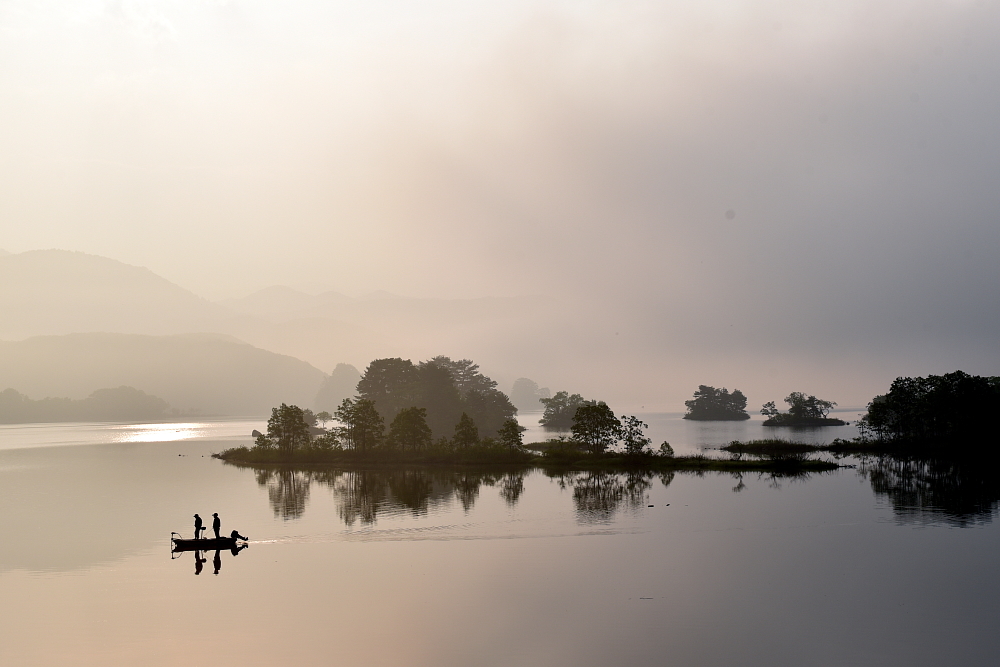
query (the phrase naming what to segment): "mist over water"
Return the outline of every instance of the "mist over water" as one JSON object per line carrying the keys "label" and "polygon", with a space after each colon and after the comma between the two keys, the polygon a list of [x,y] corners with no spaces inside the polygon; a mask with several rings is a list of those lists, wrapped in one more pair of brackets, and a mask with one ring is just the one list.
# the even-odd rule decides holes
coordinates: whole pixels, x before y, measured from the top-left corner
{"label": "mist over water", "polygon": [[[0,663],[15,665],[203,664],[530,665],[975,665],[996,663],[998,487],[990,466],[962,456],[873,455],[837,459],[846,466],[825,474],[667,473],[542,468],[306,469],[225,465],[210,454],[251,442],[277,405],[334,412],[374,359],[470,360],[518,404],[527,443],[568,435],[540,428],[535,397],[568,391],[646,421],[653,448],[668,441],[677,454],[722,457],[727,442],[779,436],[819,445],[856,436],[864,407],[897,377],[949,373],[1000,376],[1000,191],[996,187],[1000,77],[1000,5],[969,0],[812,3],[512,0],[502,3],[301,2],[124,0],[64,2],[0,2],[0,601]],[[758,407],[794,392],[837,403],[847,425],[792,430],[763,427]],[[245,551],[169,553],[171,530],[191,537],[195,511],[253,538]],[[696,422],[680,417],[699,384],[746,395],[748,422]]]}

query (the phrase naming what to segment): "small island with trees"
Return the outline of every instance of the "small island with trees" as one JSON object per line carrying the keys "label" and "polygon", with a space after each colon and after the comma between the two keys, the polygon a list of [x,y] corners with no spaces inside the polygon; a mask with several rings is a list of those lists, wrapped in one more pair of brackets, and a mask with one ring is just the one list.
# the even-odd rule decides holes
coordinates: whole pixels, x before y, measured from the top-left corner
{"label": "small island with trees", "polygon": [[[440,356],[418,364],[398,358],[376,359],[358,379],[355,397],[344,398],[333,414],[283,404],[273,409],[265,433],[255,433],[255,443],[212,455],[235,465],[310,468],[368,468],[384,466],[491,466],[578,469],[745,472],[754,471],[793,475],[839,468],[838,462],[811,456],[822,451],[836,456],[899,452],[909,448],[963,444],[963,451],[992,439],[992,408],[1000,402],[1000,378],[972,376],[959,371],[947,375],[897,379],[886,394],[874,398],[859,423],[860,437],[819,446],[776,439],[734,442],[722,448],[730,457],[677,456],[666,441],[654,450],[645,423],[634,415],[616,415],[607,403],[564,391],[539,399],[545,409],[539,421],[544,428],[568,430],[571,434],[525,445],[514,405],[473,362]],[[780,414],[772,401],[764,405],[765,426],[819,426],[847,424],[826,416],[837,404],[795,391],[785,398],[790,410]],[[687,404],[689,419],[746,420],[744,394],[702,385]]]}
{"label": "small island with trees", "polygon": [[721,389],[705,385],[699,385],[698,390],[694,392],[694,398],[684,402],[687,409],[684,419],[700,421],[734,421],[749,420],[751,416],[746,412],[747,398],[738,388],[731,393],[725,387]]}
{"label": "small island with trees", "polygon": [[[825,460],[760,458],[743,460],[713,458],[702,455],[676,456],[666,441],[654,451],[644,422],[633,415],[618,415],[604,402],[561,391],[550,398],[539,398],[545,409],[540,421],[544,428],[570,430],[571,437],[562,436],[539,443],[523,444],[523,427],[515,420],[516,409],[491,379],[479,372],[479,367],[470,360],[455,361],[442,356],[418,364],[398,358],[378,359],[370,363],[357,384],[357,396],[343,399],[334,413],[315,413],[287,403],[273,409],[265,433],[257,434],[254,445],[232,448],[213,456],[233,464],[256,466],[339,467],[492,465],[589,468],[644,468],[666,470],[752,470],[793,473],[836,469],[838,464]],[[332,420],[337,424],[328,430],[315,425]]]}
{"label": "small island with trees", "polygon": [[762,405],[761,414],[768,418],[763,422],[763,426],[782,427],[808,427],[846,425],[846,421],[827,417],[828,413],[838,404],[834,402],[819,399],[812,395],[807,395],[801,392],[793,392],[783,400],[789,405],[789,410],[783,413],[778,410],[773,400]]}

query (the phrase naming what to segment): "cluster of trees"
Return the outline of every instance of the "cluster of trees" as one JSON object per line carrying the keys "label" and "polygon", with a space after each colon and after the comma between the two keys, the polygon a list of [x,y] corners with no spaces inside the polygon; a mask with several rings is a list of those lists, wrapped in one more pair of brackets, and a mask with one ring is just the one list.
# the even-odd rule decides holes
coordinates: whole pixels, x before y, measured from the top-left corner
{"label": "cluster of trees", "polygon": [[[401,409],[392,420],[387,431],[384,420],[371,399],[353,399],[347,398],[333,416],[323,412],[317,415],[293,405],[282,404],[272,410],[265,433],[258,435],[255,444],[260,450],[276,450],[290,457],[297,452],[329,452],[349,450],[361,454],[400,452],[415,454],[424,453],[469,452],[476,449],[501,450],[508,452],[523,452],[522,435],[525,429],[513,418],[503,424],[495,437],[482,437],[473,419],[463,412],[455,426],[451,438],[442,437],[435,439],[426,418],[426,408],[412,407]],[[340,425],[329,430],[315,429],[310,423],[325,418],[335,418]]]}
{"label": "cluster of trees", "polygon": [[859,422],[862,435],[884,441],[899,442],[933,443],[963,439],[972,445],[991,435],[995,426],[997,407],[1000,403],[1000,377],[978,376],[968,375],[960,370],[940,376],[932,375],[925,377],[899,377],[892,384],[887,394],[877,396],[869,403],[867,413]]}
{"label": "cluster of trees", "polygon": [[[601,455],[620,442],[626,455],[633,456],[643,454],[652,441],[644,433],[649,426],[637,417],[622,415],[619,419],[604,401],[591,401],[577,407],[573,416],[571,429],[574,440],[582,445],[593,455]],[[665,442],[660,452],[673,454]]]}
{"label": "cluster of trees", "polygon": [[550,398],[539,398],[540,403],[544,406],[543,414],[538,423],[549,430],[566,430],[572,428],[577,410],[581,407],[596,405],[596,401],[586,400],[579,394],[570,394],[566,391],[560,391]]}
{"label": "cluster of trees", "polygon": [[497,383],[480,372],[477,364],[467,359],[455,361],[443,355],[418,364],[399,358],[377,359],[369,365],[357,385],[357,400],[370,400],[385,423],[390,424],[402,410],[415,407],[425,409],[425,420],[431,430],[433,439],[449,437],[463,414],[473,421],[482,437],[497,437],[505,423],[514,418],[517,411],[506,395],[496,388]]}
{"label": "cluster of trees", "polygon": [[764,426],[803,426],[826,425],[844,425],[844,421],[827,417],[828,413],[838,404],[828,401],[800,392],[793,392],[783,400],[790,406],[788,412],[783,413],[778,410],[773,400],[762,405],[761,414],[768,418],[764,422]]}
{"label": "cluster of trees", "polygon": [[85,399],[75,400],[68,398],[48,398],[33,400],[12,388],[0,392],[0,423],[26,423],[82,421],[122,421],[155,420],[164,418],[169,407],[166,401],[129,386],[96,390]]}
{"label": "cluster of trees", "polygon": [[746,413],[747,397],[739,390],[734,390],[731,394],[726,388],[718,389],[705,385],[699,385],[698,390],[694,392],[694,398],[684,402],[687,409],[684,419],[707,421],[728,421],[747,420],[751,417]]}
{"label": "cluster of trees", "polygon": [[[357,379],[354,395],[342,398],[332,414],[325,410],[317,413],[284,404],[272,410],[266,433],[257,438],[256,447],[263,450],[273,449],[289,454],[299,451],[352,451],[362,454],[380,452],[426,453],[467,452],[473,449],[515,451],[521,452],[523,428],[515,421],[516,410],[505,394],[496,389],[497,383],[479,371],[479,366],[469,359],[457,360],[440,356],[418,364],[399,358],[375,359]],[[356,372],[353,367],[341,363],[320,393],[328,402]],[[318,420],[324,424],[334,419],[338,424],[329,430],[314,427]]]}

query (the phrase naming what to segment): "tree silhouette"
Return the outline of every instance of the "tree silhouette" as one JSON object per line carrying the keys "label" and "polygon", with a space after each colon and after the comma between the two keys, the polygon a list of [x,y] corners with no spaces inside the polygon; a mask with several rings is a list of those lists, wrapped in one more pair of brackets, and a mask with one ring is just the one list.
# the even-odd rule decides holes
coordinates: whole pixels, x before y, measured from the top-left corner
{"label": "tree silhouette", "polygon": [[718,389],[705,385],[699,385],[698,390],[694,392],[694,398],[685,402],[688,412],[684,415],[684,419],[712,421],[746,420],[750,418],[746,411],[747,399],[740,390],[734,390],[731,394],[726,388]]}
{"label": "tree silhouette", "polygon": [[587,401],[579,394],[570,394],[565,391],[560,391],[550,398],[539,398],[544,407],[544,412],[538,423],[547,429],[571,429],[574,417],[578,408],[585,405],[593,405],[595,401]]}
{"label": "tree silhouette", "polygon": [[305,412],[296,406],[290,406],[282,403],[280,407],[272,408],[272,414],[268,421],[267,428],[267,438],[273,442],[282,451],[287,454],[291,454],[294,450],[307,444],[310,440],[309,425],[306,420]]}
{"label": "tree silhouette", "polygon": [[622,415],[620,420],[621,438],[627,455],[637,455],[642,453],[651,443],[651,439],[645,435],[645,431],[648,427],[648,425],[636,417]]}
{"label": "tree silhouette", "polygon": [[396,416],[390,425],[388,437],[388,442],[391,447],[403,450],[417,451],[429,447],[432,441],[432,432],[426,421],[426,409],[422,408],[412,407],[401,410]]}
{"label": "tree silhouette", "polygon": [[579,406],[573,418],[572,432],[575,439],[584,444],[592,454],[600,454],[619,440],[621,432],[621,424],[607,404],[602,401],[595,404]]}
{"label": "tree silhouette", "polygon": [[348,447],[360,452],[365,452],[378,446],[383,442],[384,428],[384,422],[382,417],[376,409],[373,401],[366,399],[344,399],[334,417],[343,424],[341,436],[343,441]]}
{"label": "tree silhouette", "polygon": [[456,447],[461,448],[467,448],[479,443],[479,432],[474,422],[467,414],[463,412],[458,423],[455,426],[455,432],[453,440]]}
{"label": "tree silhouette", "polygon": [[504,424],[499,431],[498,436],[501,445],[512,450],[519,450],[523,445],[522,435],[526,428],[522,426],[514,419],[509,419]]}

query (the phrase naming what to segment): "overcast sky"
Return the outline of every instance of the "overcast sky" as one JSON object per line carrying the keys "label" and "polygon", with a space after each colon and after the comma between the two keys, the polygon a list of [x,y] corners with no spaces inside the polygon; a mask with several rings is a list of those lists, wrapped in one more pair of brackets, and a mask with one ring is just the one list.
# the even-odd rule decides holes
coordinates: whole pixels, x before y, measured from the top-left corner
{"label": "overcast sky", "polygon": [[[818,376],[878,369],[858,395],[897,375],[954,370],[1000,375],[1000,4],[982,2],[637,2],[386,2],[15,2],[0,0],[0,248],[13,252],[54,247],[89,252],[144,266],[208,298],[239,296],[273,283],[357,293],[380,289],[413,296],[545,295],[591,313],[594,329],[629,336],[629,349],[676,360],[689,352],[723,367],[742,362],[747,376],[787,362]],[[624,352],[590,358],[595,367],[621,365]]]}

